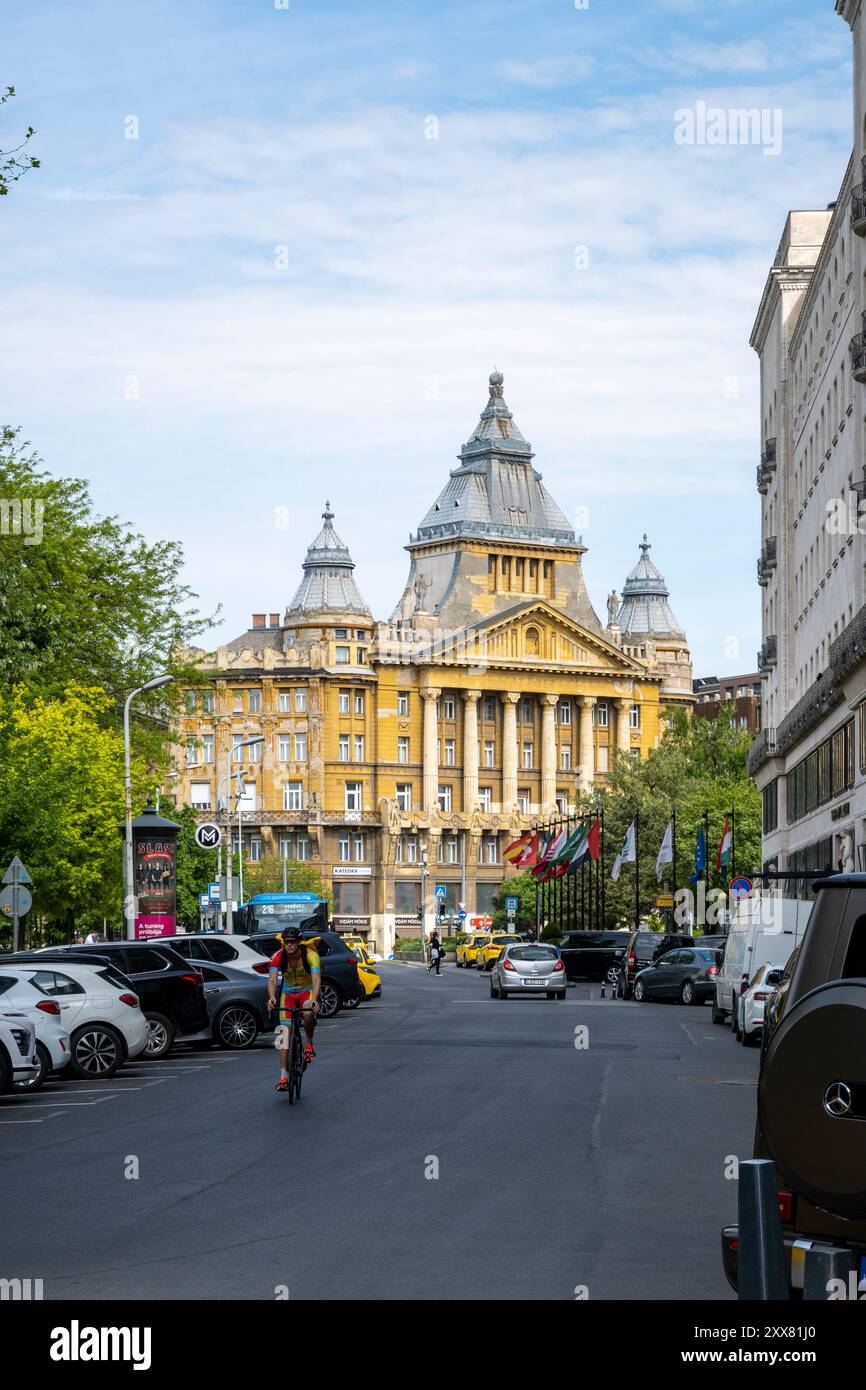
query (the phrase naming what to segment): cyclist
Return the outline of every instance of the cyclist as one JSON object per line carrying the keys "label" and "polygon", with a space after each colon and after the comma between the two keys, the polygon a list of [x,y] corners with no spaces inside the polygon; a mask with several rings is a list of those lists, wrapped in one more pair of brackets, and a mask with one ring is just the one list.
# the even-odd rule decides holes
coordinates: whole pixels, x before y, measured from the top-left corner
{"label": "cyclist", "polygon": [[320,958],[315,948],[316,937],[302,944],[300,927],[288,927],[278,937],[282,948],[270,959],[268,982],[268,1012],[276,1008],[279,982],[282,977],[279,1023],[284,1026],[280,1056],[280,1079],[275,1090],[283,1092],[288,1091],[288,1043],[290,1034],[291,1012],[298,1004],[303,1008],[303,1021],[306,1034],[305,1059],[308,1064],[316,1055],[313,1040],[321,982]]}

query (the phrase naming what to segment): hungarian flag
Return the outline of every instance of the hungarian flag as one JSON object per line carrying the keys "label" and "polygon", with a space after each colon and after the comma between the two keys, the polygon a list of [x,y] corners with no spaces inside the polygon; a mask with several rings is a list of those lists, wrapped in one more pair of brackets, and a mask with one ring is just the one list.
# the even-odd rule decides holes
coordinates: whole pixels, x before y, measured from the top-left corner
{"label": "hungarian flag", "polygon": [[517,858],[511,861],[517,869],[526,869],[534,867],[538,863],[539,853],[539,835],[536,830],[529,835]]}
{"label": "hungarian flag", "polygon": [[717,855],[716,867],[721,877],[727,878],[730,872],[732,852],[732,838],[729,824],[726,817]]}
{"label": "hungarian flag", "polygon": [[558,834],[554,834],[548,841],[535,867],[530,870],[534,878],[541,879],[549,878],[554,862],[561,851],[568,837],[568,831],[564,827]]}
{"label": "hungarian flag", "polygon": [[521,854],[531,837],[531,833],[527,831],[516,840],[508,845],[503,851],[503,858],[510,863],[517,862]]}

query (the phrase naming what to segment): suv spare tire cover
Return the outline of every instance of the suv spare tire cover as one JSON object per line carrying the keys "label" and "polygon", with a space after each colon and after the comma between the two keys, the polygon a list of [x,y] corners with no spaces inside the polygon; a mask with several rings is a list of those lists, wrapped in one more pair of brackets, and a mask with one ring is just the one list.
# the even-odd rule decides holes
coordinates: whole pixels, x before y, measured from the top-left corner
{"label": "suv spare tire cover", "polygon": [[784,1014],[771,1039],[761,1069],[758,1092],[758,1119],[769,1150],[781,1176],[816,1207],[844,1217],[866,1217],[866,979],[828,982],[807,994]]}

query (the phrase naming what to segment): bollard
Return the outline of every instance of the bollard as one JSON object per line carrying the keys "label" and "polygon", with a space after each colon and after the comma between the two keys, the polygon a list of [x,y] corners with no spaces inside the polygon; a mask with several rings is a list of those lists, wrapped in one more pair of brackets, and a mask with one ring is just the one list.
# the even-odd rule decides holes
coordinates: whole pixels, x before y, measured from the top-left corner
{"label": "bollard", "polygon": [[826,1301],[828,1297],[828,1285],[830,1280],[840,1280],[847,1290],[849,1283],[849,1275],[853,1268],[853,1255],[848,1249],[829,1246],[815,1241],[805,1253],[805,1269],[803,1289],[803,1299],[813,1301]]}
{"label": "bollard", "polygon": [[790,1299],[785,1269],[784,1247],[779,1210],[778,1190],[775,1166],[772,1161],[751,1159],[740,1162],[739,1169],[739,1251],[737,1286],[737,1299],[747,1301],[780,1301]]}

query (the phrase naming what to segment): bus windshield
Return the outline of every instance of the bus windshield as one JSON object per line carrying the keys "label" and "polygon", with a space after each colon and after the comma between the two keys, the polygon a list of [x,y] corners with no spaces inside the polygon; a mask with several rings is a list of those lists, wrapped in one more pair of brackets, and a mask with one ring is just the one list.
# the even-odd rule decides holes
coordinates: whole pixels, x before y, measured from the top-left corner
{"label": "bus windshield", "polygon": [[254,934],[274,933],[289,923],[308,930],[323,931],[328,927],[327,902],[314,894],[288,893],[284,894],[259,894],[239,908],[235,916],[235,930],[241,933]]}

